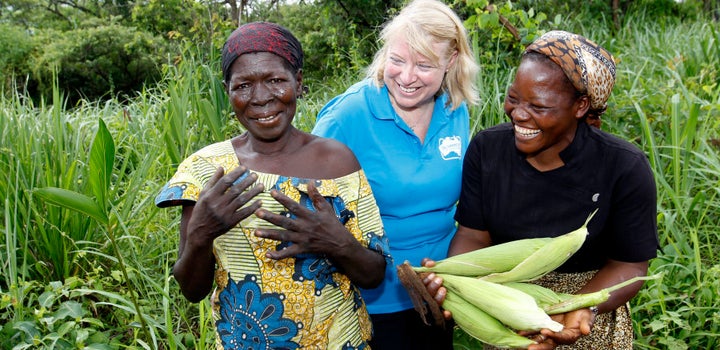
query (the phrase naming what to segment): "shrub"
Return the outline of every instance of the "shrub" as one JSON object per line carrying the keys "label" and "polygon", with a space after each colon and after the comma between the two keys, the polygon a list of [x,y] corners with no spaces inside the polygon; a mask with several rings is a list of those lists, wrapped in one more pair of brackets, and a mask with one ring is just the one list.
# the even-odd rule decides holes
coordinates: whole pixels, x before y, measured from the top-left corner
{"label": "shrub", "polygon": [[0,32],[4,33],[0,37],[0,45],[3,49],[0,52],[0,90],[5,91],[11,91],[16,86],[23,87],[15,82],[24,81],[23,77],[28,74],[27,57],[32,49],[32,39],[29,33],[25,30],[16,26],[5,24],[0,24]]}
{"label": "shrub", "polygon": [[111,24],[90,28],[83,28],[60,33],[50,30],[43,32],[39,37],[38,51],[32,63],[34,78],[38,84],[40,94],[47,97],[52,90],[53,78],[56,74],[59,88],[66,93],[71,103],[81,98],[96,99],[107,98],[113,95],[129,95],[141,90],[144,84],[157,82],[161,77],[161,67],[167,52],[167,46],[163,40],[130,27]]}

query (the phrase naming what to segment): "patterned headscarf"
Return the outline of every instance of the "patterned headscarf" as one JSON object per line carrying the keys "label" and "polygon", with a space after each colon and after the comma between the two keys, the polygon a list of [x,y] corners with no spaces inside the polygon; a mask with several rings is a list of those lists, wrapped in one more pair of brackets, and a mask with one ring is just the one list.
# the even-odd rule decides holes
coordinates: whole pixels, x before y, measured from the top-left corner
{"label": "patterned headscarf", "polygon": [[301,45],[297,38],[287,29],[277,24],[269,22],[252,22],[241,26],[231,33],[224,46],[222,52],[222,68],[224,80],[228,82],[230,73],[229,70],[233,62],[241,55],[246,53],[261,52],[269,52],[277,55],[285,59],[296,72],[302,68],[304,55]]}
{"label": "patterned headscarf", "polygon": [[555,30],[542,35],[526,48],[526,52],[537,52],[546,56],[560,66],[575,88],[581,93],[589,95],[591,109],[603,112],[607,106],[607,101],[614,86],[615,80],[615,62],[613,56],[606,50],[583,36],[564,31]]}

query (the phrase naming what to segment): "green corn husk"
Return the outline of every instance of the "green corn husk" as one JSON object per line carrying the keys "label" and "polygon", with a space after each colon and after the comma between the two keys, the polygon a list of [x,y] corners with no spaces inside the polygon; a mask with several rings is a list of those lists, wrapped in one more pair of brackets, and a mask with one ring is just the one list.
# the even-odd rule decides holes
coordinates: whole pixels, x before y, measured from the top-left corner
{"label": "green corn husk", "polygon": [[437,261],[434,267],[412,267],[416,273],[429,272],[466,276],[479,277],[494,273],[509,271],[536,251],[550,242],[552,238],[546,237],[544,238],[532,238],[508,242],[460,254]]}
{"label": "green corn husk", "polygon": [[607,300],[612,292],[639,281],[644,280],[650,280],[662,278],[663,273],[659,273],[649,276],[637,276],[625,281],[604,289],[595,292],[572,295],[566,299],[558,303],[544,307],[544,309],[549,315],[563,313],[570,311],[597,305]]}
{"label": "green corn husk", "polygon": [[573,297],[573,294],[558,293],[548,288],[528,282],[508,282],[502,284],[504,285],[523,292],[534,298],[539,307],[544,308],[560,303]]}
{"label": "green corn husk", "polygon": [[519,282],[525,282],[534,280],[556,269],[568,260],[583,244],[588,234],[587,225],[597,211],[596,209],[581,227],[575,230],[560,236],[552,238],[552,240],[529,256],[509,271],[491,274],[479,278],[487,281],[496,283]]}
{"label": "green corn husk", "polygon": [[458,327],[473,337],[484,343],[503,348],[525,348],[537,342],[521,336],[504,325],[499,321],[485,312],[468,302],[458,295],[449,292],[443,303],[443,308],[451,312]]}
{"label": "green corn husk", "polygon": [[633,283],[643,280],[651,280],[661,278],[663,273],[660,273],[649,276],[638,276],[604,289],[595,292],[578,294],[557,293],[547,288],[530,283],[516,282],[505,283],[505,285],[523,292],[534,298],[538,305],[549,315],[558,314],[598,305],[608,300],[611,293]]}
{"label": "green corn husk", "polygon": [[533,297],[518,290],[499,284],[471,277],[437,274],[443,279],[448,295],[455,294],[461,297],[478,308],[484,311],[502,323],[515,330],[536,331],[545,328],[557,332],[563,329],[563,325],[553,320],[538,306]]}

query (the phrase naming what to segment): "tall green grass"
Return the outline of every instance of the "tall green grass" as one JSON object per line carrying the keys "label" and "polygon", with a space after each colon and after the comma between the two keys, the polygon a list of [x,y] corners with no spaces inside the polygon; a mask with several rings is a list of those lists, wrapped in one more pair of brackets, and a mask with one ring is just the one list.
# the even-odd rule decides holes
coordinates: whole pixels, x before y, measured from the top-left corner
{"label": "tall green grass", "polygon": [[[177,253],[179,209],[156,209],[153,197],[174,172],[179,161],[203,145],[235,135],[243,130],[230,114],[220,80],[218,62],[201,62],[190,47],[159,84],[122,103],[116,100],[67,106],[58,90],[51,101],[33,102],[21,91],[0,101],[0,243],[0,349],[22,348],[61,349],[88,347],[100,349],[208,349],[214,341],[209,303],[190,304],[182,298],[170,271]],[[580,31],[609,48],[618,57],[618,80],[602,127],[637,144],[649,156],[658,184],[658,218],[661,252],[651,265],[651,273],[666,272],[662,281],[649,281],[631,303],[638,349],[708,349],[720,347],[720,255],[720,53],[717,23],[699,22],[656,23],[640,19],[611,36],[610,31],[568,21],[569,30]],[[478,78],[482,103],[471,110],[473,132],[505,120],[501,102],[515,70],[511,60],[501,56],[503,61],[485,62]],[[317,111],[331,98],[361,77],[361,72],[352,72],[320,82],[308,79],[309,92],[300,102],[295,125],[304,130],[312,129]],[[80,207],[41,196],[43,187],[68,190],[97,205],[97,211],[83,212]],[[470,341],[458,335],[457,348],[472,348]],[[97,220],[97,212],[104,213],[106,220]],[[695,40],[688,40],[687,33],[694,33]]]}
{"label": "tall green grass", "polygon": [[[671,26],[650,23],[646,28],[629,28],[618,41],[626,43],[620,55],[623,80],[614,94],[618,112],[609,118],[613,127],[638,143],[647,153],[655,173],[658,186],[658,219],[662,254],[651,263],[651,272],[665,271],[667,277],[661,282],[650,281],[633,301],[634,321],[639,337],[636,347],[650,349],[707,349],[720,347],[720,326],[717,321],[720,315],[719,282],[720,264],[718,245],[720,234],[720,150],[717,143],[720,120],[720,103],[718,33],[716,24],[699,23]],[[682,36],[687,33],[697,34],[697,40],[690,41]]]}

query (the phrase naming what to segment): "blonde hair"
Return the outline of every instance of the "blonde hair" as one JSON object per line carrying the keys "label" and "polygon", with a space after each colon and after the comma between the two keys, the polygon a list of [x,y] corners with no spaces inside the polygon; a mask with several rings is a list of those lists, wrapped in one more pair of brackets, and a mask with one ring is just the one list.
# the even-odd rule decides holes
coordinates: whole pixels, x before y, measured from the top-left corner
{"label": "blonde hair", "polygon": [[[477,104],[479,100],[476,82],[476,76],[479,69],[469,45],[466,31],[461,20],[454,11],[442,2],[435,0],[414,0],[402,9],[400,13],[384,26],[380,34],[381,49],[376,53],[373,61],[367,71],[367,76],[379,87],[384,85],[384,71],[387,61],[389,50],[389,43],[394,36],[402,35],[412,50],[438,64],[443,57],[449,59],[456,50],[457,56],[455,63],[447,71],[440,90],[436,95],[447,92],[449,96],[449,102],[455,110],[464,100],[469,104]],[[449,42],[448,51],[443,53],[438,53],[433,50],[433,43]]]}

